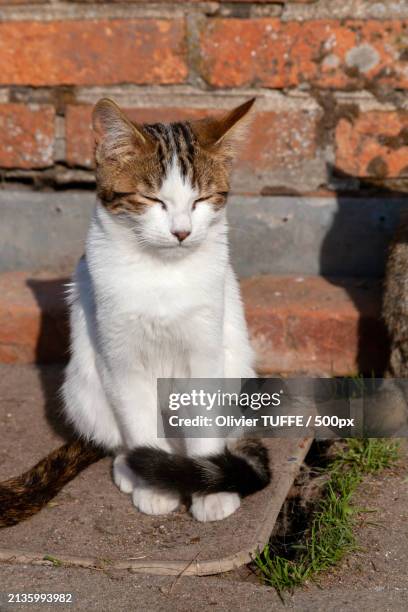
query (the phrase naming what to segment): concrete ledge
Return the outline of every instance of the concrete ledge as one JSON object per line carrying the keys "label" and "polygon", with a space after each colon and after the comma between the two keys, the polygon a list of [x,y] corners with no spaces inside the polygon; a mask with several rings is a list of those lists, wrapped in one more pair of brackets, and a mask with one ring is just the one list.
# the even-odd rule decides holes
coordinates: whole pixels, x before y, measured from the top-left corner
{"label": "concrete ledge", "polygon": [[[228,202],[229,237],[234,268],[241,278],[260,274],[283,275],[314,275],[376,278],[382,276],[388,243],[394,231],[400,212],[408,209],[407,197],[354,197],[339,195],[335,197],[270,196],[256,197],[232,195]],[[0,227],[0,272],[19,270],[51,270],[57,275],[69,274],[82,254],[90,218],[95,202],[95,194],[88,191],[42,192],[0,190],[0,208],[2,216]]]}
{"label": "concrete ledge", "polygon": [[[343,375],[358,372],[381,372],[386,362],[387,354],[387,340],[384,327],[380,319],[381,287],[378,280],[338,279],[329,280],[319,277],[260,276],[242,280],[242,289],[252,340],[258,356],[258,367],[261,374],[280,373],[284,374],[305,373],[319,375]],[[64,284],[66,280],[44,273],[11,272],[0,274],[0,363],[61,363],[67,359],[68,337],[67,315],[64,301]]]}
{"label": "concrete ledge", "polygon": [[[269,450],[272,475],[272,480],[268,487],[244,500],[239,510],[225,521],[202,523],[196,521],[182,508],[166,516],[152,516],[135,512],[130,496],[122,495],[112,482],[111,473],[112,459],[108,457],[92,465],[66,486],[51,503],[31,519],[9,528],[0,530],[0,562],[28,565],[49,565],[46,556],[55,557],[61,566],[105,570],[126,570],[135,573],[183,576],[215,574],[232,570],[250,562],[258,550],[262,550],[268,541],[281,508],[312,442],[312,438],[268,439],[264,441]],[[0,367],[0,421],[2,425],[2,441],[0,471],[0,482],[26,470],[52,449],[63,444],[61,416],[58,392],[61,374],[58,367],[4,366]]]}

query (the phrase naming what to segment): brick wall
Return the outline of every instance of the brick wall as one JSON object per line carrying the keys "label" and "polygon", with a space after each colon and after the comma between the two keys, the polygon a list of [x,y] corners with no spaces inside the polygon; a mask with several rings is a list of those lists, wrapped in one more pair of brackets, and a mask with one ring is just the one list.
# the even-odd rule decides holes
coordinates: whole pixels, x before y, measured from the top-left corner
{"label": "brick wall", "polygon": [[251,137],[240,157],[234,176],[234,192],[246,194],[313,193],[369,187],[408,191],[408,6],[406,0],[381,1],[359,0],[293,0],[221,2],[49,1],[0,0],[0,177],[5,188],[22,184],[38,188],[85,187],[93,185],[90,116],[92,104],[103,94],[116,99],[136,121],[200,116],[210,111],[227,108],[255,94],[259,97]]}

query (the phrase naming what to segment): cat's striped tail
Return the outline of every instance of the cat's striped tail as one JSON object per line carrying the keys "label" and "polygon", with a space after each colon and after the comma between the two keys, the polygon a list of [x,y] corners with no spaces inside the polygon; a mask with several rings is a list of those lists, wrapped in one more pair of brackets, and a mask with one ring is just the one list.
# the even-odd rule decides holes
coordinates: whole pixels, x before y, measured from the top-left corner
{"label": "cat's striped tail", "polygon": [[38,512],[70,481],[80,472],[88,466],[102,458],[106,453],[101,449],[80,440],[60,446],[40,461],[32,468],[21,475],[0,483],[0,528],[14,525],[32,516]]}
{"label": "cat's striped tail", "polygon": [[137,447],[129,453],[127,460],[129,467],[149,485],[155,488],[170,492],[177,492],[183,495],[191,495],[195,493],[207,494],[222,492],[234,492],[243,497],[262,489],[270,483],[271,475],[267,449],[259,440],[242,439],[227,443],[228,447],[221,453],[205,457],[190,457],[170,453],[160,449],[147,446]]}

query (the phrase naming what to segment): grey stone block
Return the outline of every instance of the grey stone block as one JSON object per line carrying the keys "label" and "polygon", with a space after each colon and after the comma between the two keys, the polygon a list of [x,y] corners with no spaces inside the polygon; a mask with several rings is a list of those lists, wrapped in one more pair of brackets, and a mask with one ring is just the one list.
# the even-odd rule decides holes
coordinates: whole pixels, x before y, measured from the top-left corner
{"label": "grey stone block", "polygon": [[387,246],[397,222],[401,208],[408,208],[408,198],[357,198],[339,196],[335,198],[283,197],[231,197],[229,204],[230,234],[232,254],[238,271],[242,277],[257,274],[322,274],[330,276],[378,277],[383,274]]}
{"label": "grey stone block", "polygon": [[24,269],[33,270],[49,269],[64,273],[69,272],[82,252],[90,216],[95,200],[95,195],[90,192],[42,192],[20,191],[0,191],[0,270]]}
{"label": "grey stone block", "polygon": [[[385,197],[361,198],[339,196],[334,198],[274,196],[266,197],[231,196],[228,206],[232,257],[238,274],[242,277],[258,274],[323,274],[331,276],[377,277],[382,276],[387,246],[402,208],[408,208],[408,198]],[[48,269],[63,273],[69,272],[82,252],[90,216],[96,197],[89,191],[45,192],[17,191],[0,191],[0,270],[21,269],[41,270]]]}

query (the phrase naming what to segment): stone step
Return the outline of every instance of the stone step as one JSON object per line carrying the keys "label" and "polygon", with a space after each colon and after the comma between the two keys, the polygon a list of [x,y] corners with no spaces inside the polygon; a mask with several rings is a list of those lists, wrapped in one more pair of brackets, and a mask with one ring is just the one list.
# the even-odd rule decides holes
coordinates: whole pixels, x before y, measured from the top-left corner
{"label": "stone step", "polygon": [[[387,336],[380,317],[381,295],[381,282],[374,280],[317,277],[260,276],[244,279],[241,284],[244,302],[252,340],[257,353],[259,374],[284,374],[344,375],[359,372],[369,374],[383,370],[387,356]],[[68,357],[68,336],[67,313],[64,301],[64,283],[69,281],[44,273],[19,272],[6,272],[0,275],[0,363],[63,363]]]}
{"label": "stone step", "polygon": [[388,354],[388,340],[384,323],[381,318],[381,303],[382,285],[381,281],[371,279],[335,278],[329,279],[318,276],[299,277],[277,276],[263,276],[244,279],[241,284],[252,341],[258,357],[258,369],[260,373],[331,375],[347,375],[359,372],[369,375],[382,372],[386,366]]}

